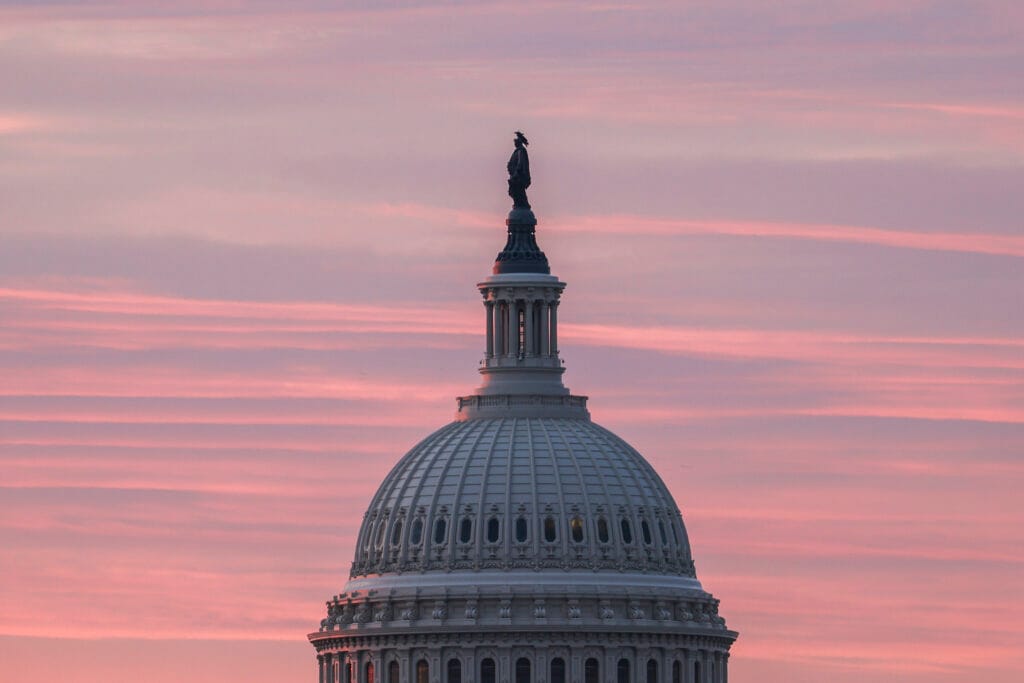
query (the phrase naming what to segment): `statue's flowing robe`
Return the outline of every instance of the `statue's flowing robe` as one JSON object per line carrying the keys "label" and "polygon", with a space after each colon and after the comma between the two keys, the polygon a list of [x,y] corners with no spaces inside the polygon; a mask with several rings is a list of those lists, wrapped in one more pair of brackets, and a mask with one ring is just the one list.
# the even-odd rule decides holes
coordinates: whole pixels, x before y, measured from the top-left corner
{"label": "statue's flowing robe", "polygon": [[509,194],[513,199],[515,207],[530,208],[525,191],[531,184],[528,153],[524,145],[519,145],[513,152],[508,162],[509,186]]}

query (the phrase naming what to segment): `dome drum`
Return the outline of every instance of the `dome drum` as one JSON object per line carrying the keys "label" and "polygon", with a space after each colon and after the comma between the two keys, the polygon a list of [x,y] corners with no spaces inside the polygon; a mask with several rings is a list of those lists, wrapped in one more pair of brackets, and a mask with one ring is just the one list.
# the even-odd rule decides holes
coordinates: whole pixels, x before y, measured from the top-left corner
{"label": "dome drum", "polygon": [[354,591],[339,595],[327,603],[328,615],[322,622],[318,636],[342,631],[368,633],[385,629],[390,633],[466,629],[482,630],[516,628],[545,630],[571,628],[623,632],[681,633],[716,636],[727,630],[724,619],[718,615],[718,601],[697,588],[632,587],[624,591],[622,584],[611,581],[591,585],[547,584],[494,586],[481,590],[471,585],[393,588],[389,590]]}
{"label": "dome drum", "polygon": [[595,683],[725,683],[731,639],[728,635],[712,636],[599,632],[583,641],[575,631],[538,632],[527,630],[510,630],[503,633],[486,631],[444,631],[386,636],[326,637],[319,641],[318,659],[321,683],[400,683],[407,680],[416,683],[527,683],[531,681]]}
{"label": "dome drum", "polygon": [[[337,596],[328,605],[328,614],[318,633],[309,635],[321,658],[342,663],[373,664],[377,671],[386,672],[392,662],[428,660],[428,670],[441,674],[428,680],[449,683],[443,664],[455,657],[463,667],[458,683],[475,683],[487,680],[478,667],[482,659],[493,658],[499,671],[524,656],[536,667],[562,656],[569,671],[566,681],[582,681],[584,660],[596,658],[605,674],[591,683],[619,683],[623,678],[614,675],[621,660],[640,665],[639,678],[629,677],[642,683],[722,683],[728,649],[735,637],[718,614],[718,602],[699,589],[649,589],[625,592],[617,585],[542,587],[506,586],[494,591],[456,580],[447,586],[380,591],[355,591]],[[342,671],[322,679],[327,683],[374,683],[361,677],[365,670]],[[710,662],[718,662],[721,677],[701,677],[701,667],[692,663],[701,661],[705,675],[711,674]],[[399,669],[396,683],[417,680],[410,669]],[[647,676],[646,663],[652,659],[662,665],[652,678]],[[537,671],[533,680],[544,680],[543,672]]]}

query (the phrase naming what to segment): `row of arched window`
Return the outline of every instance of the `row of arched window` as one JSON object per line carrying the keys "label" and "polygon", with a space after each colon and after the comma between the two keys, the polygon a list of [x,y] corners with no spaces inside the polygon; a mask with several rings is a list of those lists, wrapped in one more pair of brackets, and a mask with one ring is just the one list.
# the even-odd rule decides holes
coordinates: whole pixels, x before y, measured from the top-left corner
{"label": "row of arched window", "polygon": [[[414,683],[429,683],[429,663],[424,659],[419,659],[416,665]],[[386,683],[400,683],[399,664],[396,660],[388,663]],[[461,663],[452,659],[449,663],[449,681],[456,683],[461,683]],[[373,662],[366,662],[363,666],[364,679],[362,683],[375,683],[375,670]],[[357,679],[355,675],[355,663],[349,663],[345,670],[345,680],[340,683],[356,683]],[[452,661],[457,665],[458,670],[454,679],[452,677]]]}
{"label": "row of arched window", "polygon": [[[532,661],[528,658],[521,657],[516,660],[514,670],[514,683],[533,683]],[[567,683],[567,669],[565,660],[558,656],[550,661],[549,683]],[[479,683],[497,683],[497,667],[494,658],[485,658],[480,661]],[[584,664],[583,683],[600,683],[600,661],[596,658],[587,658]],[[462,683],[462,662],[455,657],[447,661],[445,683]],[[632,662],[627,658],[619,658],[616,667],[616,683],[632,683]],[[649,659],[646,664],[645,679],[642,683],[659,683],[659,662],[655,659]],[[429,683],[429,664],[424,658],[416,662],[414,683]],[[393,661],[388,663],[386,683],[400,683],[399,662]],[[682,663],[677,660],[672,663],[671,683],[683,683]],[[375,683],[374,663],[368,661],[364,666],[364,680],[360,683]],[[340,683],[356,683],[354,663],[349,663],[345,670],[346,680]],[[701,681],[701,662],[693,661],[693,681]],[[709,676],[714,680],[714,662],[709,662]]]}
{"label": "row of arched window", "polygon": [[[541,522],[542,541],[549,543],[557,542],[559,533],[558,519],[552,515],[546,515]],[[513,539],[515,543],[529,543],[530,524],[527,517],[522,515],[515,518],[513,525]],[[574,515],[569,520],[569,538],[574,543],[584,543],[586,525],[582,516]],[[456,541],[460,544],[467,544],[473,541],[473,517],[465,516],[460,519],[457,529]],[[501,539],[501,519],[495,515],[486,520],[484,538],[487,543],[498,543]],[[445,545],[448,540],[448,518],[440,517],[434,521],[433,538],[434,545]],[[611,542],[611,525],[606,515],[599,515],[595,521],[597,540],[603,544]],[[678,533],[674,525],[665,523],[664,519],[657,519],[656,525],[662,545],[668,545],[670,532],[675,544],[679,544]],[[630,545],[634,543],[634,529],[632,521],[626,517],[619,517],[619,534],[623,544]],[[410,527],[409,544],[414,547],[419,546],[423,540],[424,520],[418,516]],[[640,520],[640,540],[646,545],[654,544],[654,536],[651,523],[645,517]],[[392,526],[390,542],[392,546],[400,546],[402,538],[403,522],[400,518]],[[375,542],[377,548],[383,548],[387,522],[385,517],[378,524]]]}

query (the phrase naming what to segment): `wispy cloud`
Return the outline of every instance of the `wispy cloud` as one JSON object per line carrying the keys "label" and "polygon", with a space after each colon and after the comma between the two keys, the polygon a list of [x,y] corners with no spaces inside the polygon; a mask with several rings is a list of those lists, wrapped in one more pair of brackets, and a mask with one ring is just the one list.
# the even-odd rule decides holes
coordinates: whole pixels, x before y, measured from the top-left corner
{"label": "wispy cloud", "polygon": [[473,286],[503,243],[504,167],[512,130],[530,135],[540,243],[568,282],[560,337],[570,387],[591,397],[592,414],[636,445],[660,472],[685,513],[701,577],[741,635],[730,664],[735,680],[1018,683],[1024,670],[1019,640],[1024,370],[1019,313],[1024,112],[1019,86],[1023,9],[1011,3],[739,1],[706,3],[478,2],[139,2],[0,2],[0,234],[0,652],[5,683],[69,677],[88,683],[121,679],[295,681],[315,670],[301,635],[315,627],[324,599],[342,588],[358,523],[375,486],[408,447],[453,416],[453,398],[475,387],[484,315]]}
{"label": "wispy cloud", "polygon": [[53,129],[57,123],[51,118],[44,116],[6,112],[0,110],[0,136],[29,133]]}
{"label": "wispy cloud", "polygon": [[904,231],[855,226],[731,221],[690,221],[634,216],[607,215],[599,217],[566,218],[559,222],[558,229],[592,233],[609,232],[627,234],[670,235],[688,235],[712,234],[801,239],[829,242],[843,242],[871,244],[895,248],[946,251],[1024,257],[1024,235],[966,234]]}

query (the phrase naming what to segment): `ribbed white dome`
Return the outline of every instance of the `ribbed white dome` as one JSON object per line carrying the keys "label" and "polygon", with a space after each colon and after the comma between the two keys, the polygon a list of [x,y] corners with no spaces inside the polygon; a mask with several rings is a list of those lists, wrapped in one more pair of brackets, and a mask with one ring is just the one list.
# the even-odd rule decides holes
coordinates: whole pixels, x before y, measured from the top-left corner
{"label": "ribbed white dome", "polygon": [[642,572],[693,577],[694,569],[685,528],[673,498],[655,471],[636,450],[607,430],[584,418],[542,417],[474,418],[449,424],[420,442],[390,472],[372,500],[359,533],[351,577],[408,572],[468,570],[553,569]]}

